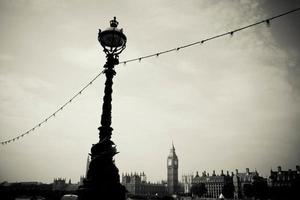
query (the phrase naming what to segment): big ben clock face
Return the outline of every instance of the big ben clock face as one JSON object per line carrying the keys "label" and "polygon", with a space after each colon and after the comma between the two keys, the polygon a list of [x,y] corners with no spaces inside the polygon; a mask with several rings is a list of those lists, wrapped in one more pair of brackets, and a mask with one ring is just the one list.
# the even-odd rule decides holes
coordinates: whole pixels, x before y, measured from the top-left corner
{"label": "big ben clock face", "polygon": [[171,166],[172,164],[172,160],[170,158],[168,161],[168,166]]}

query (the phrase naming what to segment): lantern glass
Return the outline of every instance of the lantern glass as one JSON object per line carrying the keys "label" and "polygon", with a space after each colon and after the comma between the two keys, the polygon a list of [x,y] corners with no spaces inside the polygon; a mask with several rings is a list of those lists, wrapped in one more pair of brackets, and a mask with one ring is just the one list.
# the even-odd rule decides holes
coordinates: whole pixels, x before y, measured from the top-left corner
{"label": "lantern glass", "polygon": [[114,48],[115,47],[120,47],[124,45],[125,45],[126,41],[126,37],[119,29],[115,28],[110,28],[100,33],[100,42],[102,46],[110,47]]}
{"label": "lantern glass", "polygon": [[117,28],[118,24],[115,17],[114,18],[114,19],[110,21],[110,27],[103,31],[99,30],[98,40],[104,49],[104,52],[107,54],[112,54],[117,55],[121,53],[125,48],[127,39],[122,29],[119,29]]}

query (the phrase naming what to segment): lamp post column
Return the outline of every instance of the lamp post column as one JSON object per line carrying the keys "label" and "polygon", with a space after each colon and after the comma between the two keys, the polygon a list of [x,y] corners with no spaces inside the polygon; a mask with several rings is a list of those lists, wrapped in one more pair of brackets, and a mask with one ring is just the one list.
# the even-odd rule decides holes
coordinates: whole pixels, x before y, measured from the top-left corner
{"label": "lamp post column", "polygon": [[100,43],[104,48],[107,60],[104,66],[104,73],[106,77],[101,118],[101,126],[98,128],[99,132],[99,142],[91,147],[91,160],[87,174],[87,176],[84,181],[83,186],[79,187],[78,194],[79,200],[97,200],[95,199],[104,200],[125,200],[126,190],[124,186],[120,184],[119,170],[115,165],[113,157],[118,153],[114,144],[111,140],[112,131],[111,122],[112,98],[112,92],[113,78],[116,74],[114,67],[115,65],[119,64],[118,56],[125,48],[126,38],[121,29],[117,29],[118,23],[115,18],[111,22],[111,27],[103,32],[99,31],[98,39]]}
{"label": "lamp post column", "polygon": [[105,88],[104,93],[102,110],[101,123],[101,127],[97,128],[99,129],[99,137],[101,142],[105,139],[111,139],[112,130],[111,125],[111,117],[112,103],[111,105],[112,99],[112,92],[113,92],[112,88],[113,82],[113,78],[116,74],[115,70],[114,69],[114,65],[117,65],[119,61],[118,62],[118,58],[110,54],[108,55],[107,56],[107,61],[103,68],[105,68],[104,72],[106,76]]}

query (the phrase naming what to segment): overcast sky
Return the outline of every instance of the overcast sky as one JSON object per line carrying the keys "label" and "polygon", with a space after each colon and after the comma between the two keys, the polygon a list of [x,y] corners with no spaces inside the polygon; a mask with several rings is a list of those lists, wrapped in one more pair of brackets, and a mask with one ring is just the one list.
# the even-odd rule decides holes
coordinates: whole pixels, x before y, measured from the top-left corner
{"label": "overcast sky", "polygon": [[[300,22],[300,12],[272,21],[269,29],[265,24],[225,37],[155,58],[116,67],[117,74],[114,79],[113,108],[112,116],[113,138],[120,152],[115,158],[120,172],[145,172],[151,182],[166,179],[166,160],[173,140],[179,159],[179,175],[205,170],[210,173],[214,170],[245,171],[246,166],[268,177],[271,168],[276,169],[278,165],[288,169],[300,164],[300,78]],[[203,0],[135,0],[119,1],[100,0],[96,1],[72,0],[0,0],[0,141],[6,140],[23,133],[52,113],[63,104],[100,71],[105,63],[105,56],[97,40],[98,29],[104,29],[109,26],[109,20],[116,16],[128,39],[127,47],[120,57],[120,61],[172,48],[232,30],[300,6],[300,1],[242,0],[231,1]],[[52,120],[31,134],[13,143],[0,147],[0,181],[33,181],[52,182],[54,178],[63,177],[77,181],[85,172],[86,160],[92,144],[98,141],[98,128],[100,121],[105,76],[101,76],[91,87]]]}

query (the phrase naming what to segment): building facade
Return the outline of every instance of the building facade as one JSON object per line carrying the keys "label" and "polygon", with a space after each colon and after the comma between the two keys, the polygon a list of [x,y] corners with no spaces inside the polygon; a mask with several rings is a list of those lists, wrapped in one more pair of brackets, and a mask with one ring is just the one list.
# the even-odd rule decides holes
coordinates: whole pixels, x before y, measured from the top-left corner
{"label": "building facade", "polygon": [[67,183],[65,178],[55,178],[52,185],[52,190],[57,191],[76,191],[78,188],[80,183],[72,183],[70,178],[68,182]]}
{"label": "building facade", "polygon": [[122,175],[122,182],[121,180],[122,185],[124,185],[130,194],[137,195],[147,195],[151,196],[155,195],[162,196],[167,194],[167,187],[166,183],[163,182],[159,183],[153,183],[147,182],[147,179],[145,174],[144,172],[142,173],[135,173],[127,174],[129,173],[123,174]]}
{"label": "building facade", "polygon": [[300,176],[300,166],[296,165],[296,170],[292,170],[290,169],[287,171],[283,171],[280,165],[277,170],[278,171],[275,171],[271,170],[269,180],[269,186],[272,187],[291,187],[294,183],[299,182]]}
{"label": "building facade", "polygon": [[176,154],[174,145],[172,143],[172,147],[170,150],[169,157],[168,155],[167,162],[167,178],[168,192],[170,195],[175,194],[178,192],[178,163],[178,158]]}
{"label": "building facade", "polygon": [[203,197],[210,198],[219,198],[222,193],[223,188],[225,185],[232,184],[232,176],[227,172],[226,176],[223,172],[223,170],[222,169],[220,175],[216,175],[215,171],[213,171],[212,175],[210,175],[204,171],[202,174],[202,176],[199,176],[198,171],[192,181],[192,184],[200,184],[200,183],[204,184],[207,190],[207,193],[203,195],[205,196]]}
{"label": "building facade", "polygon": [[271,197],[275,197],[278,199],[292,199],[298,196],[299,196],[300,182],[300,168],[297,164],[296,169],[296,170],[289,169],[284,171],[279,165],[277,171],[275,171],[271,170],[270,175],[268,182],[271,193]]}
{"label": "building facade", "polygon": [[241,173],[240,174],[236,168],[236,172],[233,176],[234,194],[234,199],[240,199],[245,197],[244,190],[244,186],[247,185],[252,185],[255,179],[261,178],[263,178],[259,176],[259,173],[255,170],[254,172],[250,172],[249,168],[246,168],[246,172]]}
{"label": "building facade", "polygon": [[183,188],[183,193],[187,194],[190,193],[191,193],[191,189],[193,180],[193,175],[191,174],[187,175],[182,175],[182,179],[181,183]]}

